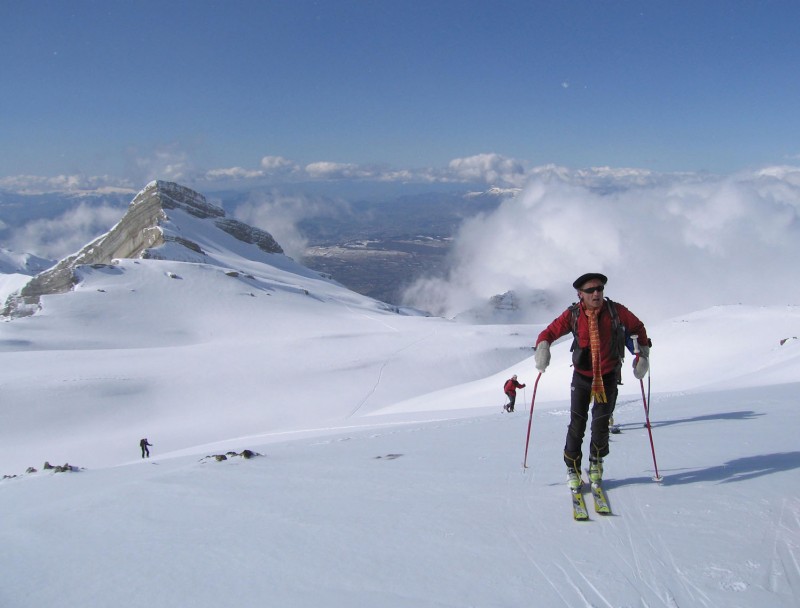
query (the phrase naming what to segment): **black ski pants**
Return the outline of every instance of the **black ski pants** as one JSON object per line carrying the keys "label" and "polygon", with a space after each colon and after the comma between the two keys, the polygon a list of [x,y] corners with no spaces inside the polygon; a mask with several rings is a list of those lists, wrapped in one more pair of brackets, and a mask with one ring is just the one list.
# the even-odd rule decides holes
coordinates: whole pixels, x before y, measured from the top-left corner
{"label": "black ski pants", "polygon": [[509,404],[508,402],[507,407],[511,410],[513,410],[515,406],[516,394],[516,392],[509,391],[505,393],[509,400]]}
{"label": "black ski pants", "polygon": [[[573,371],[573,377],[571,387],[571,411],[564,452],[564,460],[569,468],[580,471],[582,458],[582,446],[588,420],[591,394],[592,378]],[[617,373],[614,371],[602,377],[607,399],[606,403],[595,402],[591,409],[592,420],[590,430],[590,458],[604,458],[609,452],[609,419],[613,412],[616,403],[618,391],[617,384]]]}

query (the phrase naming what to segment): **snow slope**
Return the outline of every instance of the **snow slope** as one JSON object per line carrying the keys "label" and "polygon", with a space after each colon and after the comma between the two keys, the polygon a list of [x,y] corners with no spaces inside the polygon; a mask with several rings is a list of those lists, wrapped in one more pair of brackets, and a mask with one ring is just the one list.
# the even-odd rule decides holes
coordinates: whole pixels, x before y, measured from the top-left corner
{"label": "snow slope", "polygon": [[[140,436],[153,436],[160,450],[184,448],[225,438],[330,424],[418,394],[494,373],[530,355],[529,338],[508,327],[466,328],[439,319],[404,316],[388,311],[388,307],[319,278],[303,276],[265,265],[235,266],[238,276],[229,276],[222,267],[169,261],[121,260],[117,266],[97,269],[85,268],[83,279],[74,293],[44,297],[44,310],[37,315],[0,325],[0,358],[11,382],[2,387],[8,408],[0,433],[5,473],[17,472],[44,459],[65,460],[92,467],[128,459]],[[56,438],[42,420],[48,419],[59,428]],[[282,265],[292,264],[286,257],[275,256]]]}
{"label": "snow slope", "polygon": [[0,302],[4,302],[10,294],[22,288],[31,276],[51,266],[54,262],[39,257],[31,254],[18,254],[4,248],[0,248]]}
{"label": "snow slope", "polygon": [[[647,326],[653,338],[652,405],[653,436],[663,483],[656,484],[639,387],[627,369],[616,417],[624,432],[614,437],[605,477],[614,516],[572,522],[561,454],[568,415],[568,341],[553,347],[553,363],[538,383],[527,471],[522,464],[535,376],[530,347],[541,326],[474,326],[421,316],[401,315],[275,255],[271,265],[247,260],[231,249],[218,250],[215,265],[174,261],[122,260],[115,266],[87,270],[75,293],[43,297],[44,309],[37,315],[0,324],[0,464],[7,477],[0,484],[0,606],[328,606],[502,606],[793,607],[800,603],[800,452],[797,447],[800,344],[797,340],[800,308],[724,306]],[[513,372],[524,382],[516,414],[502,414],[502,382]],[[217,461],[207,455],[254,449],[262,456]],[[82,468],[69,474],[41,470],[43,461]],[[145,436],[154,444],[150,460],[139,459],[138,440]]]}

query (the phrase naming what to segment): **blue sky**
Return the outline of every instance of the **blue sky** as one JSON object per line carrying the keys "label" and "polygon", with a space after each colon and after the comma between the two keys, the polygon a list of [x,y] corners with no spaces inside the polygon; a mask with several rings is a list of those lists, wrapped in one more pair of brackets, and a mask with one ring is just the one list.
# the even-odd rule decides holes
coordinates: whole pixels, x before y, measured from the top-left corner
{"label": "blue sky", "polygon": [[486,164],[635,167],[661,171],[708,171],[721,173],[800,161],[800,35],[800,3],[793,1],[490,1],[227,1],[5,1],[0,4],[0,116],[0,180],[18,176],[103,176],[138,187],[144,179],[199,176],[262,178],[271,174],[408,179],[408,175],[441,175],[453,159],[482,157]]}

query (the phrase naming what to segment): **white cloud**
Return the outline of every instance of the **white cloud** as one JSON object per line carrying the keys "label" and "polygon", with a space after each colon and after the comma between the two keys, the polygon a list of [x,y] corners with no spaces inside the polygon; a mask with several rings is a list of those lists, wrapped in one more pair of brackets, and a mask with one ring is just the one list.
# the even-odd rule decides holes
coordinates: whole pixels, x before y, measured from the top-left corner
{"label": "white cloud", "polygon": [[366,181],[399,182],[419,181],[428,182],[437,180],[429,170],[415,171],[403,169],[399,170],[390,169],[374,165],[365,165],[327,161],[314,162],[302,167],[293,161],[279,156],[265,156],[260,160],[261,169],[251,170],[239,167],[209,170],[205,172],[204,177],[207,181],[240,180],[256,180],[327,181]]}
{"label": "white cloud", "polygon": [[233,167],[229,168],[215,169],[206,172],[204,178],[209,181],[228,180],[246,180],[264,177],[265,173],[259,170],[251,170],[238,167]]}
{"label": "white cloud", "polygon": [[154,180],[161,180],[179,182],[191,182],[198,174],[193,165],[190,154],[177,143],[159,145],[153,150],[143,154],[135,150],[130,151],[132,169],[131,173],[135,175],[138,182],[144,185]]}
{"label": "white cloud", "polygon": [[480,182],[492,185],[519,187],[523,185],[527,178],[527,172],[523,163],[517,160],[505,157],[498,154],[480,154],[451,160],[448,166],[450,178],[454,181]]}
{"label": "white cloud", "polygon": [[58,260],[80,250],[85,245],[100,235],[107,232],[124,216],[125,210],[104,205],[96,206],[81,204],[56,218],[34,220],[15,230],[8,240],[7,245],[12,251],[34,253],[45,258]]}
{"label": "white cloud", "polygon": [[307,164],[304,170],[305,176],[312,180],[349,180],[406,183],[427,183],[453,181],[452,177],[445,172],[429,168],[417,169],[394,169],[377,165],[365,165],[349,163],[340,163],[324,161]]}
{"label": "white cloud", "polygon": [[300,232],[298,224],[301,220],[312,217],[348,212],[344,203],[302,195],[287,195],[274,192],[272,193],[254,193],[247,202],[237,207],[233,214],[239,220],[267,231],[277,240],[288,256],[298,260],[302,260],[308,241]]}
{"label": "white cloud", "polygon": [[375,177],[375,171],[356,164],[341,163],[322,161],[309,164],[305,167],[305,171],[308,176],[313,179],[335,180],[348,179],[365,179]]}
{"label": "white cloud", "polygon": [[792,279],[800,262],[800,184],[794,181],[800,171],[796,170],[768,171],[728,177],[702,176],[653,177],[642,185],[624,175],[615,181],[605,177],[602,188],[596,188],[583,177],[572,175],[571,181],[533,178],[516,198],[505,200],[495,212],[466,221],[455,240],[450,257],[449,274],[443,279],[421,279],[407,292],[407,303],[449,316],[485,302],[489,297],[511,290],[526,292],[540,290],[550,295],[551,309],[540,314],[536,321],[548,321],[575,297],[570,282],[584,272],[601,271],[610,277],[607,295],[649,315],[670,315],[722,303],[800,303],[800,286]]}
{"label": "white cloud", "polygon": [[264,156],[261,160],[261,166],[264,171],[269,174],[273,174],[284,175],[298,172],[300,168],[295,162],[280,156]]}
{"label": "white cloud", "polygon": [[[772,167],[766,167],[756,172],[757,176],[765,178],[774,178],[777,180],[783,181],[794,186],[800,187],[800,167],[794,166],[776,166]],[[773,188],[779,184],[772,184]]]}
{"label": "white cloud", "polygon": [[106,176],[87,176],[79,174],[72,175],[47,176],[23,175],[0,177],[0,189],[25,194],[38,194],[52,192],[70,192],[75,193],[93,191],[133,191],[133,185],[127,180]]}
{"label": "white cloud", "polygon": [[[370,181],[388,183],[458,183],[483,184],[505,188],[521,188],[531,177],[546,175],[560,180],[566,176],[573,180],[578,172],[550,165],[529,168],[525,162],[493,153],[480,154],[451,160],[446,168],[393,168],[382,165],[320,161],[301,166],[296,162],[281,156],[265,156],[260,159],[258,167],[253,168],[238,166],[198,169],[191,159],[191,154],[178,144],[161,145],[144,154],[132,149],[128,151],[129,177],[124,179],[107,176],[91,177],[80,175],[63,175],[52,177],[26,176],[12,176],[0,178],[0,188],[17,192],[65,192],[106,188],[122,188],[134,192],[153,180],[175,181],[191,187],[223,186],[229,183],[265,183],[313,181]],[[602,179],[604,169],[592,169],[589,173],[593,180]]]}

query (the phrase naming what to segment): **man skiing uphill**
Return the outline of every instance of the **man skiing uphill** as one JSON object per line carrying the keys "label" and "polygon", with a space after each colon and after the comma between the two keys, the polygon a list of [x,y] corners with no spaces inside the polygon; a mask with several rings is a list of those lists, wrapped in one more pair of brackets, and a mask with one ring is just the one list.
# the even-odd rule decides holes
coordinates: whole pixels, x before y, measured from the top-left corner
{"label": "man skiing uphill", "polygon": [[634,374],[639,380],[648,372],[649,342],[643,323],[625,307],[603,297],[607,277],[599,272],[581,275],[573,284],[580,301],[566,310],[540,333],[537,339],[535,361],[536,369],[543,373],[550,363],[550,344],[574,330],[573,357],[573,373],[571,385],[571,410],[564,451],[564,459],[568,469],[568,484],[574,491],[581,487],[582,445],[588,419],[589,407],[593,400],[590,437],[589,478],[594,485],[602,481],[603,459],[609,452],[609,418],[613,412],[617,397],[617,374],[625,350],[625,333],[638,335],[641,353],[634,362]]}
{"label": "man skiing uphill", "polygon": [[516,388],[525,388],[526,384],[520,384],[517,380],[517,375],[513,375],[510,379],[505,382],[504,387],[504,391],[510,402],[503,407],[508,412],[514,412],[516,396]]}

